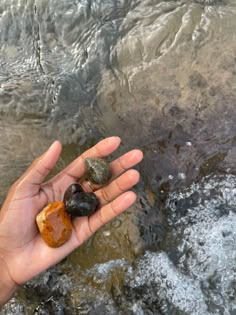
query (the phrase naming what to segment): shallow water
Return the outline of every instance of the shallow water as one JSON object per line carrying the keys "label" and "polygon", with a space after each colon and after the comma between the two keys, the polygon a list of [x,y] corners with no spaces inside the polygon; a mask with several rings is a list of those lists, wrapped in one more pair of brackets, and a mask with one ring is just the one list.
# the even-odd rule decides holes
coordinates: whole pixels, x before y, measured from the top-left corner
{"label": "shallow water", "polygon": [[[63,153],[55,172],[60,170],[84,150],[103,137],[114,135],[122,136],[122,146],[116,155],[136,146],[144,151],[145,157],[139,168],[142,178],[135,190],[140,194],[137,203],[125,214],[107,226],[59,265],[25,286],[5,308],[1,314],[101,314],[195,314],[196,307],[195,300],[199,297],[201,314],[233,314],[235,302],[232,289],[235,276],[233,266],[235,248],[232,235],[227,246],[221,238],[221,226],[227,223],[228,228],[234,236],[230,220],[234,220],[235,201],[228,207],[228,199],[224,196],[229,184],[232,190],[235,186],[236,129],[235,124],[236,112],[234,108],[236,100],[236,46],[235,42],[236,14],[236,1],[157,1],[153,0],[133,1],[42,1],[2,1],[0,3],[0,87],[0,171],[4,179],[1,184],[0,201],[4,198],[12,182],[18,178],[35,157],[45,150],[54,139],[59,139],[63,144]],[[211,173],[220,177],[211,177],[209,185],[214,186],[215,193],[207,204],[203,203],[207,218],[212,216],[212,222],[207,219],[206,226],[201,226],[201,211],[190,221],[187,189],[192,193],[195,188],[203,201],[207,199],[205,186]],[[224,269],[218,287],[213,279],[213,289],[209,288],[208,274],[204,268],[209,268],[197,244],[197,240],[202,234],[207,237],[209,228],[214,232],[217,247],[211,238],[201,249],[211,257],[213,252],[226,257],[226,261],[211,263],[217,277],[223,263]],[[222,195],[221,207],[225,217],[218,216],[215,206],[216,194]],[[164,281],[157,265],[172,278],[172,291],[167,286],[168,279]],[[137,280],[136,273],[150,265],[150,273],[144,271],[141,280]],[[172,200],[182,199],[181,205],[173,211]],[[196,251],[194,258],[189,254],[190,248]],[[150,284],[153,273],[157,280]],[[127,308],[119,305],[126,300]],[[223,246],[231,247],[223,252]],[[126,278],[132,280],[128,286]],[[183,301],[183,294],[188,299]]]}

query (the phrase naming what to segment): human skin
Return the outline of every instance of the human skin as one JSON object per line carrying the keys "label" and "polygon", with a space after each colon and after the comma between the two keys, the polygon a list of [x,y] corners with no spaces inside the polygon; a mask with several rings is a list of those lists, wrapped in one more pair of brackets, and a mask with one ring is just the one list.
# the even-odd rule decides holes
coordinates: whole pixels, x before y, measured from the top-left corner
{"label": "human skin", "polygon": [[[132,150],[111,162],[112,174],[112,179],[108,185],[103,187],[96,187],[95,193],[100,200],[100,208],[92,215],[88,217],[82,217],[73,219],[73,229],[71,237],[68,242],[58,248],[52,248],[48,247],[41,237],[38,230],[35,219],[44,206],[51,202],[63,199],[63,193],[70,184],[78,181],[85,173],[84,159],[88,157],[105,157],[115,151],[119,146],[121,141],[119,137],[109,137],[99,142],[93,147],[82,154],[57,175],[48,181],[44,182],[45,178],[54,167],[60,155],[62,147],[59,141],[55,141],[49,149],[43,155],[36,159],[26,171],[11,187],[0,212],[0,305],[2,306],[10,299],[17,289],[20,286],[60,261],[78,247],[102,226],[117,216],[132,205],[136,199],[136,194],[129,190],[139,181],[139,172],[131,168],[142,160],[144,154],[139,150]],[[91,191],[91,188],[84,181],[83,186],[86,191]]]}

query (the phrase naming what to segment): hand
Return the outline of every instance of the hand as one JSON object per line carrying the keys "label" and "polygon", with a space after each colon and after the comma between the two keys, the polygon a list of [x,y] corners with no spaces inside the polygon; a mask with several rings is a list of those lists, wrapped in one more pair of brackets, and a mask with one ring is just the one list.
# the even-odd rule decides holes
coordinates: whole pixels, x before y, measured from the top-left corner
{"label": "hand", "polygon": [[[64,192],[70,184],[78,181],[85,173],[84,159],[88,157],[103,157],[107,156],[117,149],[121,140],[117,137],[111,137],[101,141],[76,159],[62,171],[52,179],[43,183],[45,178],[55,165],[61,153],[61,142],[55,141],[49,149],[41,157],[37,158],[25,173],[12,186],[0,212],[0,257],[1,269],[0,273],[4,273],[4,280],[1,286],[1,274],[0,277],[0,304],[5,302],[11,295],[17,287],[29,280],[61,260],[79,246],[97,230],[125,210],[135,202],[136,196],[134,192],[128,190],[139,181],[139,173],[135,170],[126,170],[142,160],[143,155],[141,151],[137,150],[133,150],[120,157],[111,163],[113,177],[111,182],[106,186],[98,188],[95,193],[100,200],[101,206],[94,214],[88,217],[75,218],[73,221],[73,231],[70,240],[62,246],[58,248],[52,248],[48,247],[41,237],[37,228],[35,220],[37,215],[47,203],[54,201],[62,200]],[[6,290],[9,286],[10,290]],[[5,290],[4,295],[2,290]]]}

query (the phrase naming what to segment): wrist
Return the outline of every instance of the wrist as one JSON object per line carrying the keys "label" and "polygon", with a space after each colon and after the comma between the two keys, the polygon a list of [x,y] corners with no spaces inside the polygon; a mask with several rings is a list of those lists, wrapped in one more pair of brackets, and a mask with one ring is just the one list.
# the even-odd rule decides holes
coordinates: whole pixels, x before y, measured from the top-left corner
{"label": "wrist", "polygon": [[16,291],[18,287],[18,286],[13,280],[10,275],[6,264],[4,260],[0,257],[0,308],[9,300],[10,300]]}

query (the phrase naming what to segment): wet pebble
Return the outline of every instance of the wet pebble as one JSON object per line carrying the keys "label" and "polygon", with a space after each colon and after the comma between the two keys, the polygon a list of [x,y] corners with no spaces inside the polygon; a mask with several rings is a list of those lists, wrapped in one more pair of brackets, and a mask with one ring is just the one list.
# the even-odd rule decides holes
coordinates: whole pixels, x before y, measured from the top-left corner
{"label": "wet pebble", "polygon": [[68,214],[65,210],[64,202],[60,201],[50,203],[37,215],[36,220],[40,233],[43,239],[47,244],[48,246],[53,247],[58,247],[64,244],[70,238],[72,230],[72,225],[71,220]]}
{"label": "wet pebble", "polygon": [[72,195],[68,200],[65,200],[65,205],[67,213],[71,215],[72,216],[77,216],[75,217],[82,216],[88,216],[94,213],[97,209],[99,204],[99,200],[93,192],[77,192]]}
{"label": "wet pebble", "polygon": [[93,214],[97,209],[99,205],[99,201],[95,194],[92,192],[84,192],[82,187],[81,185],[77,183],[72,183],[67,189],[64,194],[63,201],[65,205],[66,212],[71,216],[73,217],[82,216],[87,216]]}
{"label": "wet pebble", "polygon": [[110,166],[108,162],[101,158],[87,158],[86,160],[85,158],[86,175],[89,181],[94,184],[103,185],[107,184],[111,178],[112,174],[112,172]]}

